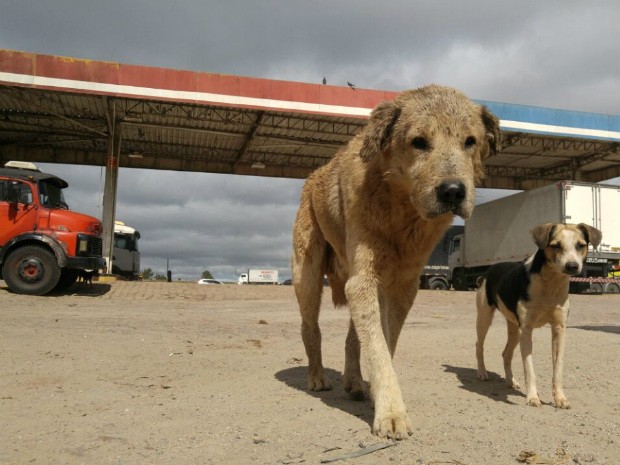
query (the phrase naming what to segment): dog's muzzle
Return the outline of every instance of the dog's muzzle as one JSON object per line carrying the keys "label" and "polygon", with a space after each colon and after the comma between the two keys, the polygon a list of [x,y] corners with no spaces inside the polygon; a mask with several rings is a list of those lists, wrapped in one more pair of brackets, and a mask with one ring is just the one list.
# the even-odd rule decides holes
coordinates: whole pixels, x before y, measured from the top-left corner
{"label": "dog's muzzle", "polygon": [[565,264],[564,269],[564,273],[570,276],[573,276],[580,273],[581,269],[581,265],[577,262],[571,261]]}
{"label": "dog's muzzle", "polygon": [[445,208],[445,210],[455,214],[459,214],[463,203],[466,197],[466,187],[461,181],[453,180],[449,180],[441,183],[436,189],[436,194],[438,202]]}

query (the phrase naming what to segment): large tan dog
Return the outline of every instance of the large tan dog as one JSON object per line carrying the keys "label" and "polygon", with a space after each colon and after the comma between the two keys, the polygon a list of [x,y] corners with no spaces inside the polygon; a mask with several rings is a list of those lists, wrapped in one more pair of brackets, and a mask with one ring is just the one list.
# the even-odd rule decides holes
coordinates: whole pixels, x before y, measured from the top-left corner
{"label": "large tan dog", "polygon": [[376,406],[372,432],[378,436],[402,439],[413,432],[391,360],[402,326],[416,295],[420,273],[434,247],[457,215],[466,218],[472,214],[475,198],[475,185],[483,176],[482,160],[496,150],[499,142],[499,122],[485,107],[477,105],[455,89],[432,85],[401,93],[395,100],[381,103],[372,111],[368,125],[326,165],[316,170],[308,179],[303,190],[293,232],[293,281],[302,317],[302,337],[309,360],[308,387],[312,390],[331,390],[331,383],[324,375],[321,353],[321,335],[318,323],[323,275],[328,275],[334,305],[349,305],[351,318],[346,344],[346,357],[343,379],[344,387],[355,400],[364,398],[365,386],[360,369],[360,347],[369,366],[370,388]]}

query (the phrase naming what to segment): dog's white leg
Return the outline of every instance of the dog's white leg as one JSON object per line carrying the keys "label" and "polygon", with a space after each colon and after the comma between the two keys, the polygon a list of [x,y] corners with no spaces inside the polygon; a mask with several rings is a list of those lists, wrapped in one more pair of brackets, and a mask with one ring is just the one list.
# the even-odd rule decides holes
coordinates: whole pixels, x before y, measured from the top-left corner
{"label": "dog's white leg", "polygon": [[485,367],[484,356],[484,342],[493,319],[494,314],[494,310],[488,303],[486,297],[486,289],[485,291],[486,282],[484,282],[479,288],[476,295],[477,315],[476,325],[477,337],[476,345],[477,371],[477,377],[481,380],[488,380],[489,377]]}
{"label": "dog's white leg", "polygon": [[360,344],[353,321],[351,318],[349,326],[349,331],[346,339],[345,352],[345,366],[343,376],[343,386],[353,400],[363,400],[366,395],[366,386],[362,377],[360,363]]}
{"label": "dog's white leg", "polygon": [[566,329],[563,317],[561,321],[552,323],[551,327],[552,331],[552,352],[553,372],[552,389],[556,407],[562,409],[569,409],[570,405],[563,391],[563,376],[565,344],[565,333]]}
{"label": "dog's white leg", "polygon": [[542,406],[537,392],[536,383],[536,378],[533,365],[532,352],[532,335],[533,327],[525,325],[520,328],[520,345],[522,358],[524,367],[524,371],[526,394],[526,401],[528,405],[537,407]]}
{"label": "dog's white leg", "polygon": [[375,404],[375,416],[372,430],[377,436],[397,439],[403,439],[412,433],[412,423],[408,416],[396,375],[392,365],[390,352],[383,332],[377,283],[375,279],[369,276],[358,276],[350,277],[346,285],[346,294],[359,340],[362,353],[368,361],[371,390]]}
{"label": "dog's white leg", "polygon": [[519,329],[517,325],[507,320],[507,333],[508,337],[506,345],[502,354],[504,363],[505,377],[506,383],[508,387],[515,389],[521,388],[514,378],[512,370],[512,360],[515,349],[519,342]]}

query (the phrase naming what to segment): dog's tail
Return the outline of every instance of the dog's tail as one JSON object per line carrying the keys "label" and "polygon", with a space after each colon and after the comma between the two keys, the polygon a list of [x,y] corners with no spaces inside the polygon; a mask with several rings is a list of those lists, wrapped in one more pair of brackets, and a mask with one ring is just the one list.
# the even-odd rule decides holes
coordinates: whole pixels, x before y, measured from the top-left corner
{"label": "dog's tail", "polygon": [[323,268],[324,274],[327,275],[328,281],[331,288],[332,296],[332,301],[335,307],[344,306],[348,303],[344,290],[346,282],[338,275],[336,259],[334,251],[330,244],[328,243],[325,248]]}
{"label": "dog's tail", "polygon": [[485,277],[483,276],[479,276],[476,281],[476,284],[478,288],[482,285],[485,279]]}
{"label": "dog's tail", "polygon": [[348,302],[344,290],[345,284],[337,275],[333,274],[328,274],[328,280],[331,288],[332,296],[332,301],[335,307],[342,306],[346,306]]}

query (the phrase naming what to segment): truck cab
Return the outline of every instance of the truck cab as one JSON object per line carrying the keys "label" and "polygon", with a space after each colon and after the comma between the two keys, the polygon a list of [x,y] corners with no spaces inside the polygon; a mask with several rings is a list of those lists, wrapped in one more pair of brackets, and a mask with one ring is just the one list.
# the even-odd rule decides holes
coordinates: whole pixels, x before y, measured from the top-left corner
{"label": "truck cab", "polygon": [[420,276],[420,289],[441,290],[449,290],[451,283],[449,277],[449,256],[453,243],[455,237],[461,237],[465,227],[461,225],[452,225],[446,232],[431,254],[426,265],[423,270]]}
{"label": "truck cab", "polygon": [[141,237],[139,231],[121,221],[115,221],[114,228],[113,268],[112,272],[125,278],[131,280],[138,280],[140,276],[140,253],[138,247],[138,241]]}
{"label": "truck cab", "polygon": [[467,275],[464,269],[464,263],[461,246],[463,239],[463,234],[459,234],[452,237],[449,247],[448,262],[448,280],[453,286],[455,290],[465,290],[469,289],[470,285]]}
{"label": "truck cab", "polygon": [[54,175],[41,172],[34,164],[25,162],[8,162],[0,170],[0,278],[4,279],[10,290],[20,294],[42,295],[54,290],[65,290],[77,280],[79,270],[99,270],[105,263],[102,257],[101,223],[97,218],[71,211],[65,201],[62,190],[68,186],[67,182]]}

